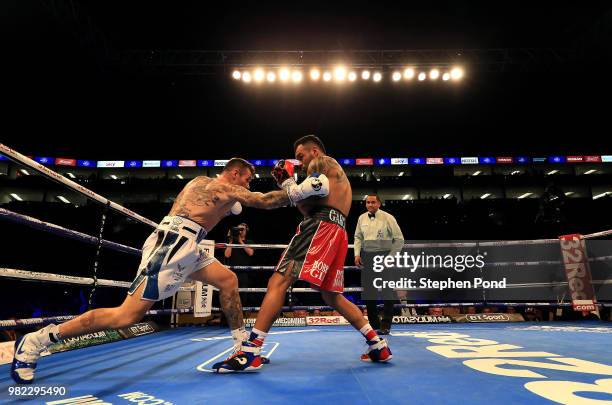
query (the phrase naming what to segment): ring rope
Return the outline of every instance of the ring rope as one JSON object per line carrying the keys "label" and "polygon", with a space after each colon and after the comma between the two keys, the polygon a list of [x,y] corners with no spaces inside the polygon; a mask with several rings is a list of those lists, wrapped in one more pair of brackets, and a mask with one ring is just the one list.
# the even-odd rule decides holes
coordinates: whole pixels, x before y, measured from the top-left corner
{"label": "ring rope", "polygon": [[[405,248],[411,248],[415,249],[424,248],[463,248],[486,247],[532,245],[555,244],[559,243],[559,239],[534,239],[532,240],[491,241],[475,242],[448,242],[426,243],[407,243],[402,246]],[[232,248],[242,248],[265,249],[284,249],[289,246],[286,244],[243,244],[215,243],[215,249]],[[354,244],[349,244],[347,248],[354,248]]]}
{"label": "ring rope", "polygon": [[[83,285],[91,286],[94,282],[93,278],[70,276],[50,273],[34,272],[16,269],[4,268],[0,268],[0,277],[33,281],[53,282],[66,284]],[[506,288],[534,288],[557,287],[568,286],[568,281],[561,281],[557,282],[525,283],[508,284]],[[132,282],[127,282],[112,280],[98,279],[98,286],[106,287],[129,288]],[[255,287],[245,287],[237,289],[239,292],[260,293],[265,293],[268,289],[264,287],[259,288]],[[294,288],[293,291],[303,293],[319,292],[319,290],[311,288]],[[604,280],[592,280],[593,285],[612,285],[612,279]],[[344,292],[359,292],[363,291],[362,287],[345,287]],[[436,291],[436,288],[425,289],[419,288],[401,289],[407,291]],[[195,287],[180,287],[178,291],[195,291]],[[213,290],[218,291],[217,287],[213,287]]]}
{"label": "ring rope", "polygon": [[94,192],[71,180],[41,164],[27,157],[5,145],[0,142],[0,152],[12,160],[22,164],[55,181],[60,183],[85,196],[104,205],[107,205],[114,210],[130,217],[140,222],[156,228],[158,224]]}
{"label": "ring rope", "polygon": [[[35,272],[17,269],[7,268],[0,268],[0,277],[25,280],[30,281],[38,281],[90,286],[94,283],[93,278],[72,276],[67,275],[39,272]],[[98,286],[103,287],[129,288],[132,282],[103,279],[98,279]],[[190,287],[181,287],[181,291],[191,291]]]}
{"label": "ring rope", "polygon": [[[0,207],[0,219],[8,220],[17,223],[26,225],[34,229],[45,231],[59,236],[63,236],[72,239],[95,245],[98,243],[98,238],[93,236],[50,223],[42,221],[38,219],[11,211]],[[109,248],[118,251],[136,255],[141,255],[141,250],[118,243],[102,239],[101,243],[103,247]]]}
{"label": "ring rope", "polygon": [[[544,302],[514,303],[492,302],[481,302],[477,303],[428,303],[394,304],[394,308],[412,308],[417,307],[421,308],[438,307],[446,307],[495,306],[530,307],[535,306],[566,307],[573,305],[570,303]],[[291,307],[287,306],[283,306],[281,311],[298,310],[305,310],[309,311],[318,310],[334,310],[334,308],[327,306],[295,306]],[[259,311],[261,307],[243,307],[243,311]],[[612,307],[612,303],[603,303],[599,302],[594,304],[603,307]],[[367,306],[364,305],[356,305],[363,310]],[[212,310],[219,310],[221,309],[213,306]],[[378,307],[383,306],[379,304]]]}
{"label": "ring rope", "polygon": [[[78,317],[80,315],[68,315],[64,316],[59,316],[35,318],[20,319],[0,320],[0,330],[24,328],[49,324],[52,323],[62,323]],[[160,309],[147,311],[145,315],[159,315],[187,313],[193,312],[193,308],[186,308],[182,309]]]}

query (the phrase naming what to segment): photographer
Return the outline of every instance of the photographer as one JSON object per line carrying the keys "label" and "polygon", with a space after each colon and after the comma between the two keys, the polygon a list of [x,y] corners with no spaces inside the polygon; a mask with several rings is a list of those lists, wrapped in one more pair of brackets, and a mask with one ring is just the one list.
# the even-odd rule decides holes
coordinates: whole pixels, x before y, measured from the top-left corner
{"label": "photographer", "polygon": [[[253,249],[248,247],[238,248],[226,247],[224,254],[225,258],[225,264],[229,266],[248,266],[252,264],[252,257],[254,253]],[[242,223],[237,226],[231,227],[228,231],[227,238],[229,244],[239,244],[252,243],[252,241],[246,239],[249,228],[246,223]],[[243,269],[239,270],[232,269],[238,278],[239,288],[245,288],[254,287],[257,274],[251,274],[251,270],[247,270]],[[256,306],[262,302],[256,299],[257,295],[250,293],[240,293],[241,301],[244,306]]]}
{"label": "photographer", "polygon": [[[224,255],[226,259],[226,264],[232,266],[247,266],[251,264],[251,258],[254,254],[254,250],[248,247],[242,248],[238,248],[226,247]],[[230,228],[227,235],[229,244],[240,244],[251,243],[251,241],[247,241],[246,236],[248,232],[249,228],[246,223],[242,223],[237,226]]]}

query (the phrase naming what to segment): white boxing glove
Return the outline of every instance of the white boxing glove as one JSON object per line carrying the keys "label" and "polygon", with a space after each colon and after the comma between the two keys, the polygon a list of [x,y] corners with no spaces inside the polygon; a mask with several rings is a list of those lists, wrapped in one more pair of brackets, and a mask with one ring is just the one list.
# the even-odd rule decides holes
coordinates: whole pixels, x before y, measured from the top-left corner
{"label": "white boxing glove", "polygon": [[235,215],[239,215],[242,211],[242,207],[240,201],[239,203],[238,201],[234,203],[230,210],[231,214]]}
{"label": "white boxing glove", "polygon": [[329,193],[329,180],[325,174],[314,173],[309,176],[301,183],[298,185],[293,178],[288,178],[280,185],[287,193],[292,205],[294,205],[300,201],[313,196],[320,197],[326,197]]}

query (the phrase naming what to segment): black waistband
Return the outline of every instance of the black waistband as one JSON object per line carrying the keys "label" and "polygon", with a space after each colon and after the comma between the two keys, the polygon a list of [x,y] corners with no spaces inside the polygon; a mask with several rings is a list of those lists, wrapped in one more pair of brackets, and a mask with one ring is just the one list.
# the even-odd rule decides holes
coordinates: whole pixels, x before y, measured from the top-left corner
{"label": "black waistband", "polygon": [[333,223],[338,225],[344,229],[346,225],[346,219],[344,215],[338,210],[334,208],[327,206],[313,206],[308,214],[305,218],[310,218],[324,221]]}

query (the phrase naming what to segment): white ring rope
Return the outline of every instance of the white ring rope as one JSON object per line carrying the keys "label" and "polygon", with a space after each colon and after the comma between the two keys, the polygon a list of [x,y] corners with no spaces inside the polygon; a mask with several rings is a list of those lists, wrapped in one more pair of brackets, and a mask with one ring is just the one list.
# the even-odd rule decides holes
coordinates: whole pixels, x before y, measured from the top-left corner
{"label": "white ring rope", "polygon": [[140,222],[151,226],[155,228],[158,224],[120,205],[92,191],[69,179],[39,163],[0,143],[0,152],[10,158],[20,163],[33,169],[49,178],[66,186],[86,196],[91,199],[104,205],[108,205],[116,211],[124,214]]}
{"label": "white ring rope", "polygon": [[[22,327],[31,327],[38,326],[50,323],[62,323],[75,318],[80,315],[64,315],[62,316],[58,316],[34,318],[4,320],[0,320],[0,330]],[[192,313],[194,308],[183,308],[181,309],[159,309],[147,311],[145,315],[158,315],[171,314]]]}
{"label": "white ring rope", "polygon": [[[33,281],[40,281],[89,286],[94,284],[93,278],[72,276],[67,275],[39,272],[35,272],[17,269],[5,268],[0,267],[0,277]],[[109,287],[128,288],[131,286],[131,282],[103,279],[98,279],[98,286]],[[191,291],[191,288],[185,288],[181,287],[181,290],[186,291]]]}
{"label": "white ring rope", "polygon": [[[0,268],[0,277],[33,281],[40,281],[79,285],[93,285],[93,278],[71,276],[58,274],[38,272],[7,268]],[[569,285],[567,281],[559,281],[557,282],[524,283],[508,284],[506,288],[532,288],[561,287]],[[98,279],[98,286],[109,287],[128,288],[131,286],[131,282],[118,281],[114,280]],[[254,293],[265,293],[267,288],[246,288],[239,288],[239,292]],[[302,293],[320,292],[319,290],[311,288],[293,288],[292,291]],[[592,280],[593,285],[612,285],[612,279],[604,280]],[[363,291],[362,287],[346,287],[343,292],[359,292]],[[430,288],[426,289],[420,288],[413,288],[411,289],[401,289],[408,291],[434,291],[438,289]],[[195,291],[195,287],[180,287],[179,291]],[[217,287],[213,287],[214,291],[218,291]]]}

